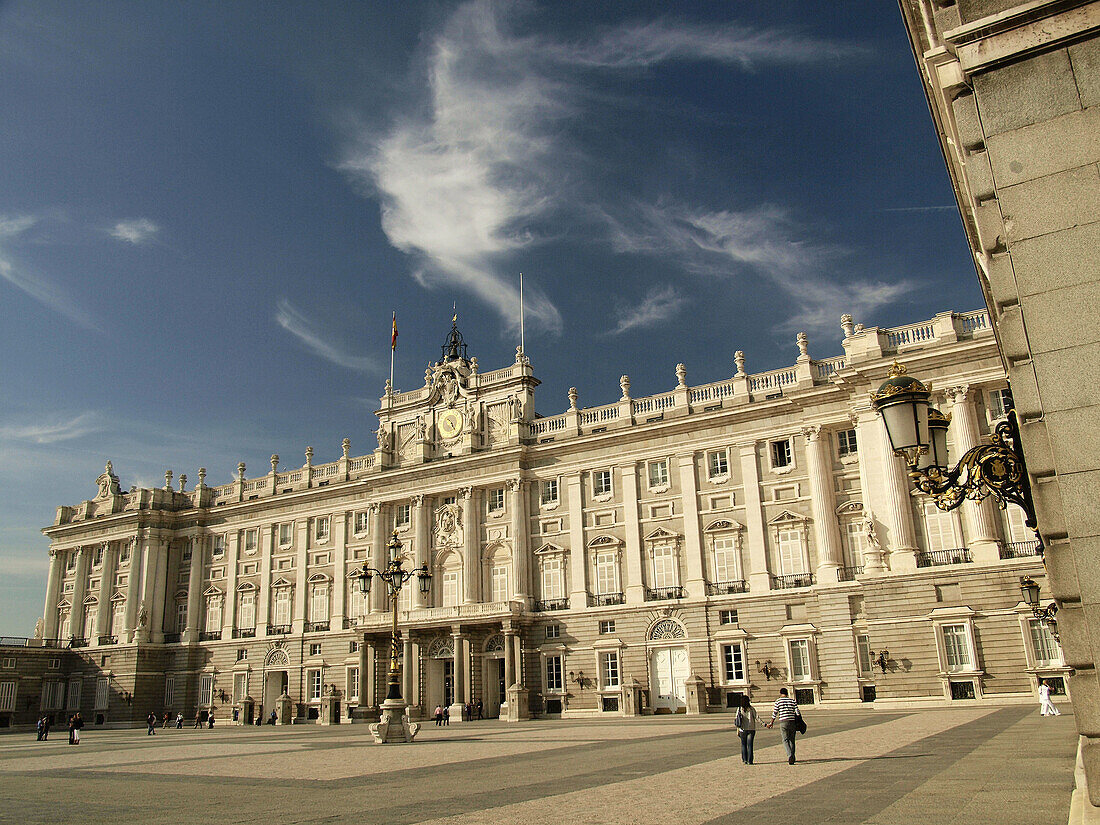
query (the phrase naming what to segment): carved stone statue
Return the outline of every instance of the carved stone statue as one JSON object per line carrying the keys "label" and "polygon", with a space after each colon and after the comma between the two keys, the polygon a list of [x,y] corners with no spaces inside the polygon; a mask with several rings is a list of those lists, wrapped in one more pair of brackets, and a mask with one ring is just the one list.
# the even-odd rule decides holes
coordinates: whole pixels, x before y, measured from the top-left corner
{"label": "carved stone statue", "polygon": [[383,450],[390,450],[390,434],[383,424],[375,432],[377,439],[379,448]]}
{"label": "carved stone statue", "polygon": [[146,627],[148,625],[149,617],[148,609],[144,600],[142,600],[139,607],[138,616],[138,626],[142,628]]}
{"label": "carved stone statue", "polygon": [[34,633],[34,638],[39,639],[43,638],[44,628],[44,623],[41,617],[35,622]]}
{"label": "carved stone statue", "polygon": [[869,547],[875,550],[882,551],[882,546],[877,536],[873,515],[869,512],[864,516],[863,525],[864,535]]}

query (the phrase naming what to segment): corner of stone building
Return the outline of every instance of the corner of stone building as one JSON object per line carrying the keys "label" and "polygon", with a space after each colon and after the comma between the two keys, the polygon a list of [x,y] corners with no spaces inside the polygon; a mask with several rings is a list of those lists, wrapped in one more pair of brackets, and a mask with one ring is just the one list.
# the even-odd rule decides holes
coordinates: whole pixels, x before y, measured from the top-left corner
{"label": "corner of stone building", "polygon": [[1100,806],[1097,806],[1095,796],[1090,794],[1084,755],[1087,741],[1087,737],[1081,736],[1079,740],[1079,745],[1074,774],[1074,784],[1070,806],[1069,825],[1100,825]]}

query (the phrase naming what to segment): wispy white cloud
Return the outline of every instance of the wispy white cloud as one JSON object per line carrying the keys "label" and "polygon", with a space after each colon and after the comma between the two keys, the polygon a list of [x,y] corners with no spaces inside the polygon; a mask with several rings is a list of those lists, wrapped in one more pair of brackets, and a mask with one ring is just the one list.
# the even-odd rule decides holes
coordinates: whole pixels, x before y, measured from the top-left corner
{"label": "wispy white cloud", "polygon": [[41,444],[52,444],[77,438],[99,430],[102,425],[101,416],[94,412],[86,412],[67,420],[54,420],[46,419],[27,424],[8,424],[0,426],[0,440],[11,440]]}
{"label": "wispy white cloud", "polygon": [[0,216],[0,277],[42,304],[90,330],[101,331],[100,326],[69,294],[41,274],[33,274],[17,262],[8,251],[8,247],[14,244],[39,222],[34,216]]}
{"label": "wispy white cloud", "polygon": [[318,323],[308,318],[286,299],[279,299],[275,319],[282,328],[296,337],[314,354],[337,365],[353,370],[370,371],[378,369],[378,364],[376,360],[368,357],[355,355],[346,351],[338,345],[326,339],[321,332]]}
{"label": "wispy white cloud", "polygon": [[619,334],[635,328],[650,326],[666,321],[676,315],[687,301],[671,284],[663,287],[652,287],[640,304],[627,308],[620,308],[617,314],[617,322],[612,334]]}
{"label": "wispy white cloud", "polygon": [[[583,118],[593,70],[636,70],[669,60],[704,60],[745,67],[759,63],[808,62],[834,57],[846,47],[781,32],[720,27],[711,29],[662,21],[605,29],[585,41],[569,42],[513,31],[515,5],[478,0],[459,6],[426,51],[426,101],[418,100],[382,135],[361,129],[340,167],[382,201],[382,227],[393,246],[416,257],[416,276],[423,285],[444,283],[466,289],[493,307],[511,324],[515,322],[517,299],[514,275],[519,254],[548,239],[543,227],[549,218],[582,217],[587,210],[615,211],[615,205],[590,203],[591,196],[570,174],[586,162],[579,147],[570,143],[566,126]],[[548,330],[561,329],[561,315],[549,298],[531,288],[527,316]],[[604,92],[602,101],[614,101],[621,92]]]}
{"label": "wispy white cloud", "polygon": [[157,224],[146,218],[120,220],[108,231],[110,235],[118,240],[135,245],[143,244],[150,241],[159,234],[160,228]]}

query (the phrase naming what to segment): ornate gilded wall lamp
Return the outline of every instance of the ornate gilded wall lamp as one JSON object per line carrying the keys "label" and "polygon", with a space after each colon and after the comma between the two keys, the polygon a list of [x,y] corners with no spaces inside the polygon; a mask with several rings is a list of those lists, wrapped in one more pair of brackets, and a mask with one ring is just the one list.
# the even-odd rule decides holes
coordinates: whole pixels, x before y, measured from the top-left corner
{"label": "ornate gilded wall lamp", "polygon": [[575,671],[569,671],[569,680],[575,683],[583,689],[588,687],[590,681],[589,678],[584,675],[583,671],[573,672]]}
{"label": "ornate gilded wall lamp", "polygon": [[888,649],[884,648],[877,653],[872,650],[868,651],[873,666],[876,664],[884,675],[887,673],[890,654]]}
{"label": "ornate gilded wall lamp", "polygon": [[947,446],[948,416],[929,406],[930,388],[907,374],[905,367],[895,361],[890,371],[890,377],[871,397],[872,407],[883,419],[894,454],[905,459],[914,487],[929,495],[941,510],[954,510],[967,499],[980,500],[992,495],[1002,510],[1010,503],[1018,505],[1025,513],[1025,523],[1039,539],[1038,554],[1043,552],[1042,538],[1037,531],[1035,513],[1024,457],[1019,446],[1019,429],[1015,409],[1008,409],[1007,420],[996,425],[989,444],[980,444],[967,451],[954,468],[949,469]]}
{"label": "ornate gilded wall lamp", "polygon": [[1046,623],[1055,641],[1060,641],[1057,626],[1056,616],[1058,609],[1057,604],[1053,601],[1047,606],[1040,605],[1040,586],[1031,577],[1024,577],[1020,583],[1022,599],[1031,609],[1034,617],[1039,620]]}
{"label": "ornate gilded wall lamp", "polygon": [[772,664],[771,660],[767,660],[762,664],[758,659],[755,664],[759,672],[763,674],[768,681],[778,672],[778,668]]}

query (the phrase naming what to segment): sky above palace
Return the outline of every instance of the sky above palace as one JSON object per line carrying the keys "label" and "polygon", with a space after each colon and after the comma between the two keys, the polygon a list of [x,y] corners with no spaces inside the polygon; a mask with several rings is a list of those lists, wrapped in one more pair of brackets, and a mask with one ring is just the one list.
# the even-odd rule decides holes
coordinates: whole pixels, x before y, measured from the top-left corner
{"label": "sky above palace", "polygon": [[980,293],[898,8],[885,2],[402,2],[35,2],[0,2],[0,512],[0,634],[28,635],[42,610],[48,546],[39,529],[53,521],[56,506],[89,498],[108,458],[125,487],[163,485],[165,469],[226,484],[244,460],[250,477],[266,473],[272,452],[282,456],[280,469],[301,466],[308,444],[320,463],[337,459],[344,436],[358,456],[374,449],[375,410],[389,369],[391,312],[397,312],[396,387],[416,389],[449,329],[452,310],[483,371],[511,364],[519,338],[518,272],[525,273],[526,350],[542,383],[536,397],[541,415],[563,412],[572,385],[586,407],[615,401],[625,372],[637,397],[671,389],[681,361],[693,386],[731,376],[734,350],[745,350],[749,373],[793,364],[796,333],[807,331],[813,357],[840,355],[842,312],[868,325],[893,326],[981,306]]}

